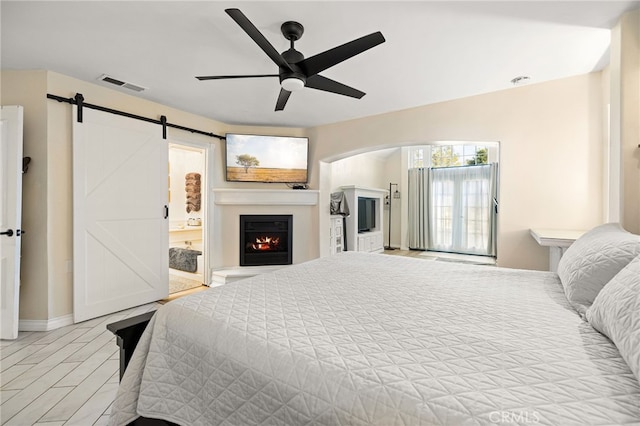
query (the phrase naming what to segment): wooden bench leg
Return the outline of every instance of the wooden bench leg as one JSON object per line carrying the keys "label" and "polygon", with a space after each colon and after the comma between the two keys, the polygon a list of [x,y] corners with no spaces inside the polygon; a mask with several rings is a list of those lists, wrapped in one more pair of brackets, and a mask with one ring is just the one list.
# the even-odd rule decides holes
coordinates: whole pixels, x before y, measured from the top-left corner
{"label": "wooden bench leg", "polygon": [[121,380],[141,336],[150,320],[155,313],[155,310],[147,313],[112,323],[107,325],[107,329],[116,335],[117,339],[117,344],[120,349],[120,380]]}
{"label": "wooden bench leg", "polygon": [[[107,329],[116,335],[117,339],[117,344],[120,349],[120,380],[121,380],[136,347],[147,325],[155,313],[155,310],[141,315],[116,322],[107,325]],[[127,426],[179,426],[171,422],[159,419],[152,419],[143,417],[139,417]]]}

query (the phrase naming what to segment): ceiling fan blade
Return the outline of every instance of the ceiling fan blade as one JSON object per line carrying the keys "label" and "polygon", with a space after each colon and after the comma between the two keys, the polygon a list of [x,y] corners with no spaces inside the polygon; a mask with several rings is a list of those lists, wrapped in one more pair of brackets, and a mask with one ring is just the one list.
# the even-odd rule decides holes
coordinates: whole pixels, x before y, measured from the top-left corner
{"label": "ceiling fan blade", "polygon": [[308,58],[301,61],[296,64],[304,73],[308,77],[315,75],[330,67],[376,46],[386,41],[381,32],[376,32],[336,47]]}
{"label": "ceiling fan blade", "polygon": [[325,77],[319,75],[315,75],[307,78],[305,86],[311,88],[334,93],[359,99],[363,97],[366,94],[363,92],[343,84]]}
{"label": "ceiling fan blade", "polygon": [[212,76],[196,76],[196,78],[201,81],[207,80],[228,79],[234,79],[251,78],[274,77],[279,77],[279,74],[262,74],[260,75],[234,75]]}
{"label": "ceiling fan blade", "polygon": [[278,52],[273,46],[240,10],[235,8],[231,8],[224,11],[236,22],[273,61],[279,66],[293,71],[291,67],[283,57]]}
{"label": "ceiling fan blade", "polygon": [[275,110],[276,111],[282,111],[284,108],[291,94],[291,92],[281,88],[276,105]]}

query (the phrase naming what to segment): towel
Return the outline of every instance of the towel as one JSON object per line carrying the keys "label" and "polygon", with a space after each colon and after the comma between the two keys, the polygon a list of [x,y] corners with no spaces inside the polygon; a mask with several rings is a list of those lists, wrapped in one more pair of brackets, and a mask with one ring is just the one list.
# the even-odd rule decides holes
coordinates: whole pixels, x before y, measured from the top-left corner
{"label": "towel", "polygon": [[201,188],[201,177],[200,173],[192,172],[185,175],[185,190],[187,195],[186,202],[186,209],[187,213],[191,213],[193,211],[198,212],[201,208],[201,194],[200,196]]}
{"label": "towel", "polygon": [[191,213],[193,211],[197,212],[200,211],[201,205],[200,201],[198,200],[196,201],[187,201],[186,206],[186,211],[187,213]]}

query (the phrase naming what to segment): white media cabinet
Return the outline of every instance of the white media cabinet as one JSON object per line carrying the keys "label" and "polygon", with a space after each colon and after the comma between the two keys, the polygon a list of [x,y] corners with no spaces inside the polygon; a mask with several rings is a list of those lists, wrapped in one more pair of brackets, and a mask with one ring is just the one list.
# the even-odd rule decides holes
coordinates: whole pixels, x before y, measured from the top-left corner
{"label": "white media cabinet", "polygon": [[[384,236],[383,223],[384,199],[388,192],[387,190],[383,189],[361,187],[353,185],[340,187],[344,193],[350,210],[350,214],[346,219],[346,249],[350,251],[377,252],[382,252],[384,249]],[[372,198],[375,199],[375,226],[371,231],[358,233],[358,197]]]}

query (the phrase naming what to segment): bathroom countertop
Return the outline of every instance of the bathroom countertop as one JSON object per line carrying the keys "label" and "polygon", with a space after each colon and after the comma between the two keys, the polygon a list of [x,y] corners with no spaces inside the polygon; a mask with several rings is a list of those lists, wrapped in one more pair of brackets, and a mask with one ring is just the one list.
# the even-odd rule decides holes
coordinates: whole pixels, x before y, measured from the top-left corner
{"label": "bathroom countertop", "polygon": [[201,230],[203,226],[199,225],[186,225],[182,228],[171,228],[170,227],[169,232],[183,232],[188,231]]}

